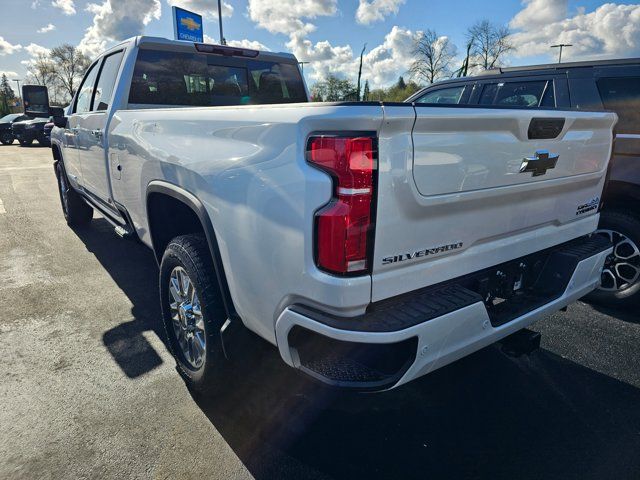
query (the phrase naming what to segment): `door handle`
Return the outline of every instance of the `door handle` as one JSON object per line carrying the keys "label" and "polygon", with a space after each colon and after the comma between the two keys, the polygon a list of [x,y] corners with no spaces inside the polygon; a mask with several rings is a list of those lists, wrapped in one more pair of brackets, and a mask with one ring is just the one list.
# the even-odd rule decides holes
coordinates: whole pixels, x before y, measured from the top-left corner
{"label": "door handle", "polygon": [[528,139],[553,139],[558,137],[564,128],[565,118],[544,118],[534,117],[531,121],[528,130]]}

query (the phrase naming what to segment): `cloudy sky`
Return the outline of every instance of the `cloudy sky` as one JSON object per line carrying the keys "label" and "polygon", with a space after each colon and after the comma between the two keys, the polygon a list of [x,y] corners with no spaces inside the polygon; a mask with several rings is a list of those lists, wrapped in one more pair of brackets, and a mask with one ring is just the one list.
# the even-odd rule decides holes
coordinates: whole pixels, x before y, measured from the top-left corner
{"label": "cloudy sky", "polygon": [[[411,47],[416,36],[421,30],[434,29],[440,36],[448,36],[463,53],[466,27],[483,18],[511,27],[516,51],[507,61],[512,65],[547,62],[557,57],[548,45],[561,42],[574,44],[563,55],[567,60],[640,56],[640,3],[606,3],[594,0],[427,0],[224,0],[223,15],[226,39],[231,43],[272,50],[293,52],[299,59],[312,62],[304,70],[310,83],[330,72],[353,78],[357,75],[357,58],[363,45],[367,44],[363,75],[374,87],[388,85],[406,72],[411,62]],[[33,55],[65,42],[78,45],[92,56],[117,40],[140,34],[172,37],[171,5],[178,5],[205,15],[205,32],[210,42],[218,39],[216,0],[2,0],[3,13],[0,22],[0,71],[7,72],[10,78],[24,78],[29,60]]]}

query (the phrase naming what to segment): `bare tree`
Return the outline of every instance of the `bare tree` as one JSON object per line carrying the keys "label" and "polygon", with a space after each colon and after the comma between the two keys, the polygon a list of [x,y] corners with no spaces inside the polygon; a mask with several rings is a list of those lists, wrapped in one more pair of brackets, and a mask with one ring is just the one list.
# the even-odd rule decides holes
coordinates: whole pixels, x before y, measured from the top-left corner
{"label": "bare tree", "polygon": [[493,24],[487,20],[481,20],[468,29],[467,35],[471,46],[471,54],[472,62],[467,66],[479,66],[486,70],[499,66],[505,55],[514,49],[513,45],[510,41],[510,30],[506,27]]}
{"label": "bare tree", "polygon": [[27,69],[30,81],[32,81],[39,85],[44,85],[48,87],[52,86],[54,83],[56,78],[55,67],[48,54],[44,53],[38,53],[28,64]]}
{"label": "bare tree", "polygon": [[75,47],[69,44],[64,44],[54,48],[50,51],[50,58],[54,65],[56,79],[66,92],[71,99],[74,95],[77,87],[90,63],[90,59]]}
{"label": "bare tree", "polygon": [[413,52],[415,59],[411,66],[409,71],[412,77],[419,81],[424,81],[430,84],[439,79],[450,75],[450,66],[455,54],[455,47],[447,37],[439,37],[435,31],[430,29],[420,35],[415,44]]}

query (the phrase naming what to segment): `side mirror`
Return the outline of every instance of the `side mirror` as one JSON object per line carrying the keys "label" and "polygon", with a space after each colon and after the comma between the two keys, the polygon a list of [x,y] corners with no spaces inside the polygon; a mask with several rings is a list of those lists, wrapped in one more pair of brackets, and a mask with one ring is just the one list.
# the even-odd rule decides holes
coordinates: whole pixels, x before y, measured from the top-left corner
{"label": "side mirror", "polygon": [[53,122],[56,127],[62,128],[66,128],[67,126],[67,117],[63,116],[54,116],[53,118]]}
{"label": "side mirror", "polygon": [[53,117],[64,117],[65,115],[64,109],[60,107],[50,107],[49,110],[49,115]]}
{"label": "side mirror", "polygon": [[49,103],[48,90],[46,86],[38,85],[22,85],[22,94],[24,106],[24,114],[31,117],[48,117],[50,110]]}

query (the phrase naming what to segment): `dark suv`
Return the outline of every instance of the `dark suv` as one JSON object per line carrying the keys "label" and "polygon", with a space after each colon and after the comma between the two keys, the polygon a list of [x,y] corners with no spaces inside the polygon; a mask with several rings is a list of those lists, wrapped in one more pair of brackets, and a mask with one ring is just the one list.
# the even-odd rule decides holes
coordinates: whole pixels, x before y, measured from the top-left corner
{"label": "dark suv", "polygon": [[612,305],[621,306],[640,301],[640,58],[602,61],[568,63],[495,69],[477,76],[452,79],[433,84],[410,97],[405,102],[439,105],[463,105],[492,108],[527,107],[538,109],[610,110],[618,113],[619,121],[615,130],[616,136],[608,183],[604,191],[599,233],[613,239],[615,248],[603,271],[601,288],[591,295],[592,299]]}

